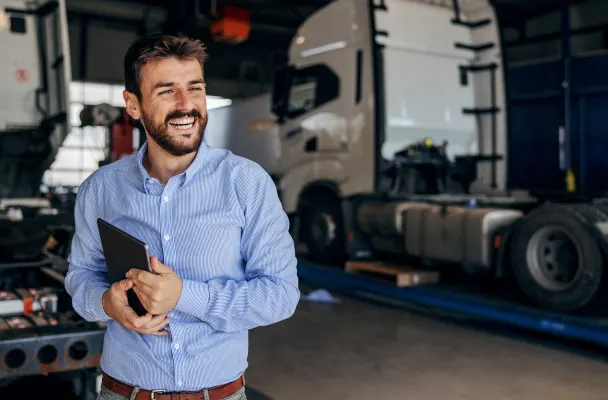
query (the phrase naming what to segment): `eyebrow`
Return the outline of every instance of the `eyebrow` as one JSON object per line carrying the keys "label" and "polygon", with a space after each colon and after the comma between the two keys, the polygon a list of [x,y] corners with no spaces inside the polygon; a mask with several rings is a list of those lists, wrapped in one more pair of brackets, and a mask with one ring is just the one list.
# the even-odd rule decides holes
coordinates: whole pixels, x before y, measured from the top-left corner
{"label": "eyebrow", "polygon": [[[172,87],[176,84],[172,82],[160,82],[156,84],[155,83],[154,90],[161,88]],[[192,80],[188,82],[188,85],[199,84],[205,84],[205,83],[203,79],[195,79],[197,80]]]}

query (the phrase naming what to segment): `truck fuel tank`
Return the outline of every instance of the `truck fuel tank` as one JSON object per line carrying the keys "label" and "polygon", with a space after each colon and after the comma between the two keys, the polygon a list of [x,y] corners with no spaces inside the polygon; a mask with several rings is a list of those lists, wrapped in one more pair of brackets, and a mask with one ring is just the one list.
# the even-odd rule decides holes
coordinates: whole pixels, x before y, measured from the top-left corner
{"label": "truck fuel tank", "polygon": [[405,244],[403,240],[405,223],[404,225],[403,219],[409,210],[414,210],[426,205],[422,203],[419,204],[411,201],[394,201],[390,202],[370,202],[362,204],[357,210],[357,224],[360,231],[366,235],[373,249],[380,251],[395,253],[403,253],[405,250]]}
{"label": "truck fuel tank", "polygon": [[523,212],[515,209],[487,208],[472,208],[461,206],[426,204],[405,210],[402,218],[403,224],[405,254],[429,260],[461,264],[467,266],[486,269],[490,268],[493,262],[491,250],[495,234],[503,228],[507,227],[523,216]]}
{"label": "truck fuel tank", "polygon": [[411,200],[394,201],[373,201],[365,202],[358,207],[356,214],[357,227],[361,233],[365,235],[369,244],[374,251],[396,253],[431,261],[461,264],[474,269],[489,269],[492,264],[492,249],[494,237],[497,232],[513,223],[524,215],[523,211],[509,208],[493,207],[466,207],[466,202],[448,203],[443,204],[437,201]]}

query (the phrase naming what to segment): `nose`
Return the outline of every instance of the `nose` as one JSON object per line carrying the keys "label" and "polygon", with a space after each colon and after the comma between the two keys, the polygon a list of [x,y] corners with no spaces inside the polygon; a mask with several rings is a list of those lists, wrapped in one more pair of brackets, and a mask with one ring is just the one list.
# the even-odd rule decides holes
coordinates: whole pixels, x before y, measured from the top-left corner
{"label": "nose", "polygon": [[193,109],[194,108],[194,104],[187,89],[181,89],[180,87],[180,89],[176,91],[176,103],[177,109],[184,111],[189,111]]}

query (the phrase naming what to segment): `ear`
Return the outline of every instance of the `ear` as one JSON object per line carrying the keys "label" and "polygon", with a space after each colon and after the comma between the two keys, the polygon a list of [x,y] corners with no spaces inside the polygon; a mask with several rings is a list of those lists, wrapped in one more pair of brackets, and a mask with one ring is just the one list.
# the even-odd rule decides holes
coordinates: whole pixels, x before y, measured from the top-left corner
{"label": "ear", "polygon": [[127,113],[135,120],[139,120],[141,116],[141,108],[138,100],[135,94],[132,93],[125,90],[123,92],[123,98],[125,102],[126,108]]}

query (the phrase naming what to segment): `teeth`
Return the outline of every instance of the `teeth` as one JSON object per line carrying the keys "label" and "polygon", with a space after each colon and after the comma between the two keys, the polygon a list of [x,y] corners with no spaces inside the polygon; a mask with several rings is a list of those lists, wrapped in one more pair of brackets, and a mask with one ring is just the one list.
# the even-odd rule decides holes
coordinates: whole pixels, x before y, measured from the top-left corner
{"label": "teeth", "polygon": [[177,118],[170,121],[169,124],[174,127],[181,130],[183,129],[187,129],[191,128],[194,124],[195,120],[193,117],[184,117],[180,118]]}
{"label": "teeth", "polygon": [[179,118],[171,120],[171,123],[178,124],[190,124],[194,122],[194,118],[192,117],[181,117],[183,118]]}

